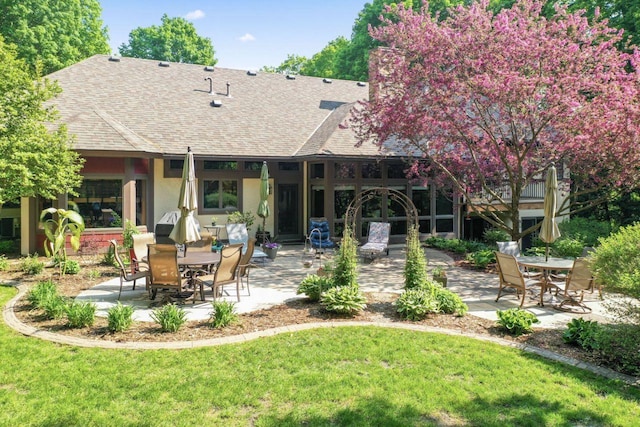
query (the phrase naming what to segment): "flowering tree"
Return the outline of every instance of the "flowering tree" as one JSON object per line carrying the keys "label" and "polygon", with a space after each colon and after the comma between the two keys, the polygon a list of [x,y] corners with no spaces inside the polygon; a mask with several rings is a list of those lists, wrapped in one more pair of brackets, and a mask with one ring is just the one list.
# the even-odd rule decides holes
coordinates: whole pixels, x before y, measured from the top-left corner
{"label": "flowering tree", "polygon": [[384,25],[371,30],[371,35],[388,46],[376,53],[370,69],[371,99],[355,111],[351,121],[360,143],[372,141],[384,151],[399,150],[411,157],[410,176],[439,182],[465,198],[468,207],[494,226],[507,231],[515,241],[533,230],[519,230],[519,207],[523,191],[530,183],[543,178],[545,169],[553,162],[571,168],[571,194],[557,209],[560,215],[587,209],[603,200],[585,196],[589,194],[607,194],[602,189],[615,187],[634,188],[640,180],[640,90],[637,52],[623,53],[614,47],[622,35],[598,20],[590,24],[581,13],[571,14],[561,7],[550,20],[541,15],[541,4],[531,0],[518,0],[512,8],[493,13],[486,0],[450,10],[450,16],[441,22],[427,12],[427,4],[419,13],[399,7],[394,18],[385,20]]}

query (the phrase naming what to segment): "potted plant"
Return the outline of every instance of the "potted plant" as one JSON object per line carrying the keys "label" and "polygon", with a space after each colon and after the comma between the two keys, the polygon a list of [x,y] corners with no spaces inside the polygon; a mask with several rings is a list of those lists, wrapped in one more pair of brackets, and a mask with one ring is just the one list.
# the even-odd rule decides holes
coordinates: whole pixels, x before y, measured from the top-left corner
{"label": "potted plant", "polygon": [[268,242],[268,241],[263,245],[263,249],[264,251],[267,255],[272,260],[276,258],[277,252],[281,245],[275,242]]}
{"label": "potted plant", "polygon": [[217,218],[216,216],[212,216],[211,219],[211,224],[212,226],[216,226],[217,224]]}
{"label": "potted plant", "polygon": [[433,282],[434,281],[442,285],[442,287],[447,287],[447,280],[446,271],[441,267],[435,267],[432,271]]}
{"label": "potted plant", "polygon": [[217,252],[221,250],[223,248],[223,244],[221,242],[214,238],[212,241],[211,247],[211,251],[213,252]]}

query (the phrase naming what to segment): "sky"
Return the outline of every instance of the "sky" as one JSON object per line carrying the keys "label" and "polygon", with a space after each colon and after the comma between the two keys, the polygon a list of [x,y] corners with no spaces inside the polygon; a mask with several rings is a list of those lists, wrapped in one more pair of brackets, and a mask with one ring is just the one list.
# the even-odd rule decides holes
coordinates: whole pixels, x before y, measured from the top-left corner
{"label": "sky", "polygon": [[182,17],[193,23],[199,36],[210,38],[214,47],[218,67],[236,69],[257,70],[264,66],[278,66],[286,59],[288,54],[294,54],[310,58],[321,50],[331,41],[342,35],[350,40],[353,24],[368,0],[202,0],[101,0],[103,23],[108,27],[109,41],[113,53],[117,53],[120,45],[128,42],[129,33],[135,28],[161,25],[161,18],[165,13],[170,17]]}

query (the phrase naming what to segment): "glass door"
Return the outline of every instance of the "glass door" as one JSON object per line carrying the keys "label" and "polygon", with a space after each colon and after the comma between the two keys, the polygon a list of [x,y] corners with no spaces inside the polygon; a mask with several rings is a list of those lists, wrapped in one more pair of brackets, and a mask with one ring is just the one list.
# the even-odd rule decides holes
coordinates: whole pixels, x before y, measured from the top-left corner
{"label": "glass door", "polygon": [[299,183],[281,183],[277,185],[277,215],[276,219],[277,239],[280,241],[297,241],[301,240],[302,236],[300,225],[300,211],[301,213]]}

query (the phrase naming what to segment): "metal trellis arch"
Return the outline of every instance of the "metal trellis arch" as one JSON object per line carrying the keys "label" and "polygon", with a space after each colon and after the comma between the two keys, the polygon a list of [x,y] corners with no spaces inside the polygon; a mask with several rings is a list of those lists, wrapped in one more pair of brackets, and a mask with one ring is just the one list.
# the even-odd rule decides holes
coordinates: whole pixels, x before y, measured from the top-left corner
{"label": "metal trellis arch", "polygon": [[418,214],[417,209],[411,199],[400,191],[385,187],[375,187],[364,190],[357,194],[347,207],[345,218],[345,224],[347,224],[353,232],[356,228],[356,224],[358,213],[361,209],[364,203],[372,199],[377,196],[386,196],[390,199],[400,204],[405,210],[407,221],[407,227],[409,228],[411,224],[418,229]]}

